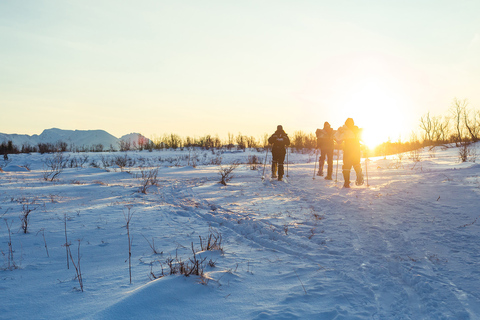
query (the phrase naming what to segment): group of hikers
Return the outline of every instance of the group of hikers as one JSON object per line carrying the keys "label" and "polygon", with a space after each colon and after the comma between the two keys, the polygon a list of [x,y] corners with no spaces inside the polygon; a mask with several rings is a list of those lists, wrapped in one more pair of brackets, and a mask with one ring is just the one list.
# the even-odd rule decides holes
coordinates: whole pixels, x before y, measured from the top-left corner
{"label": "group of hikers", "polygon": [[[344,179],[344,188],[350,188],[350,176],[351,168],[355,169],[356,177],[355,185],[361,185],[364,183],[362,170],[360,162],[361,155],[360,142],[361,129],[356,126],[352,118],[348,118],[343,126],[334,131],[329,122],[325,122],[323,129],[316,129],[317,145],[317,149],[320,149],[318,176],[324,176],[323,170],[325,161],[327,159],[327,171],[326,180],[332,180],[333,166],[333,156],[335,143],[339,145],[343,144],[343,162],[342,171]],[[272,178],[282,181],[284,174],[284,164],[286,152],[286,148],[290,143],[290,139],[283,129],[282,125],[278,125],[276,131],[268,138],[268,143],[272,145]]]}

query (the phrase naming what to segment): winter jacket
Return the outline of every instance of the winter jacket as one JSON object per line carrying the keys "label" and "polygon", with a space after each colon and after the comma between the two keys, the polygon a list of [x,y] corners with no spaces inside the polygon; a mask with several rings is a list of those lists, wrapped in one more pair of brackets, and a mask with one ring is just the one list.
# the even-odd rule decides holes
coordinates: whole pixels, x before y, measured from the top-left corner
{"label": "winter jacket", "polygon": [[286,146],[290,145],[290,141],[288,135],[282,130],[277,130],[274,134],[269,137],[268,142],[273,145],[272,149],[285,149]]}
{"label": "winter jacket", "polygon": [[317,143],[317,148],[324,149],[332,149],[333,151],[334,145],[334,137],[335,131],[330,127],[324,127],[324,129],[317,129],[316,131]]}
{"label": "winter jacket", "polygon": [[339,144],[344,142],[344,148],[343,146],[344,154],[344,159],[347,158],[354,160],[360,159],[360,143],[362,130],[356,126],[350,128],[345,125],[340,127],[335,134],[335,138]]}

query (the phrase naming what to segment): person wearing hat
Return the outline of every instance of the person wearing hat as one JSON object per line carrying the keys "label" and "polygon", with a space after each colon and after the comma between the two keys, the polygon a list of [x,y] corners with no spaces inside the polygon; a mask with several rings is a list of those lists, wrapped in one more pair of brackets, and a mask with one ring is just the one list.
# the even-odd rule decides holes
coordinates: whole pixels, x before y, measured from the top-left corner
{"label": "person wearing hat", "polygon": [[[291,144],[288,136],[283,129],[282,125],[278,125],[275,133],[270,136],[267,143],[274,145],[272,147],[272,178],[277,178],[277,176],[279,181],[283,180],[282,179],[284,174],[284,161],[286,153],[286,147]],[[277,168],[278,170],[278,177],[277,174]]]}
{"label": "person wearing hat", "polygon": [[335,130],[333,130],[328,122],[325,122],[323,129],[316,129],[317,144],[317,148],[319,148],[321,152],[319,159],[319,169],[317,175],[319,176],[323,176],[323,171],[325,159],[327,159],[327,164],[328,166],[326,180],[332,180],[333,166],[334,137]]}
{"label": "person wearing hat", "polygon": [[344,179],[344,188],[350,188],[350,176],[351,168],[354,168],[356,175],[356,185],[362,185],[364,182],[360,161],[361,156],[360,143],[362,130],[355,126],[352,118],[348,118],[345,122],[345,125],[339,128],[335,134],[335,138],[339,144],[344,143],[343,150],[343,162],[342,171]]}

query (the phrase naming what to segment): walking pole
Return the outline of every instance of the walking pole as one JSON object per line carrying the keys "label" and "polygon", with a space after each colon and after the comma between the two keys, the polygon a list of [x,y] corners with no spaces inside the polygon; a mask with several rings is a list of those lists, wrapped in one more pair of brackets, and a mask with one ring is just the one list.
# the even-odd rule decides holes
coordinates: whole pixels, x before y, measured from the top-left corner
{"label": "walking pole", "polygon": [[314,168],[313,177],[312,179],[315,180],[316,166],[316,164],[318,156],[318,149],[315,150]]}
{"label": "walking pole", "polygon": [[289,177],[288,170],[288,162],[289,162],[288,158],[289,150],[288,152],[289,148],[287,146],[286,150],[287,148],[286,152],[287,150],[287,157],[286,170],[287,168],[286,173],[287,173],[286,175],[287,179]]}
{"label": "walking pole", "polygon": [[336,163],[337,161],[336,165],[336,169],[335,182],[337,182],[338,169],[339,157],[339,150],[337,147],[337,157],[336,161],[337,159]]}
{"label": "walking pole", "polygon": [[369,186],[368,179],[368,164],[367,166],[368,160],[368,151],[367,153],[366,151],[367,155],[365,159],[365,165],[366,173],[366,177],[367,185],[366,183],[367,188]]}
{"label": "walking pole", "polygon": [[268,144],[266,148],[266,153],[265,158],[263,172],[262,177],[262,181],[264,181],[265,177],[265,171],[266,165],[268,154]]}

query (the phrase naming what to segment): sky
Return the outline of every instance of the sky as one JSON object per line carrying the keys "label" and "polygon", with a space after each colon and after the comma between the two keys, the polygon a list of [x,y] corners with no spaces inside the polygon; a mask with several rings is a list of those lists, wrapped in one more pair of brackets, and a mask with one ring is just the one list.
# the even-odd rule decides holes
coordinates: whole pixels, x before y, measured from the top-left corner
{"label": "sky", "polygon": [[265,133],[272,133],[280,123],[291,136],[295,131],[313,132],[327,121],[336,129],[350,116],[372,141],[407,139],[418,127],[420,117],[428,112],[434,115],[446,115],[454,98],[468,99],[472,108],[480,109],[480,1],[445,1],[433,0],[371,1],[273,0],[251,1],[208,0],[163,1],[145,0],[131,1],[89,0],[79,1],[3,0],[0,6],[0,133],[37,134],[51,127],[73,130],[103,129],[118,137],[136,131],[148,137],[170,133],[193,136],[216,134],[223,138],[229,133],[261,137]]}

